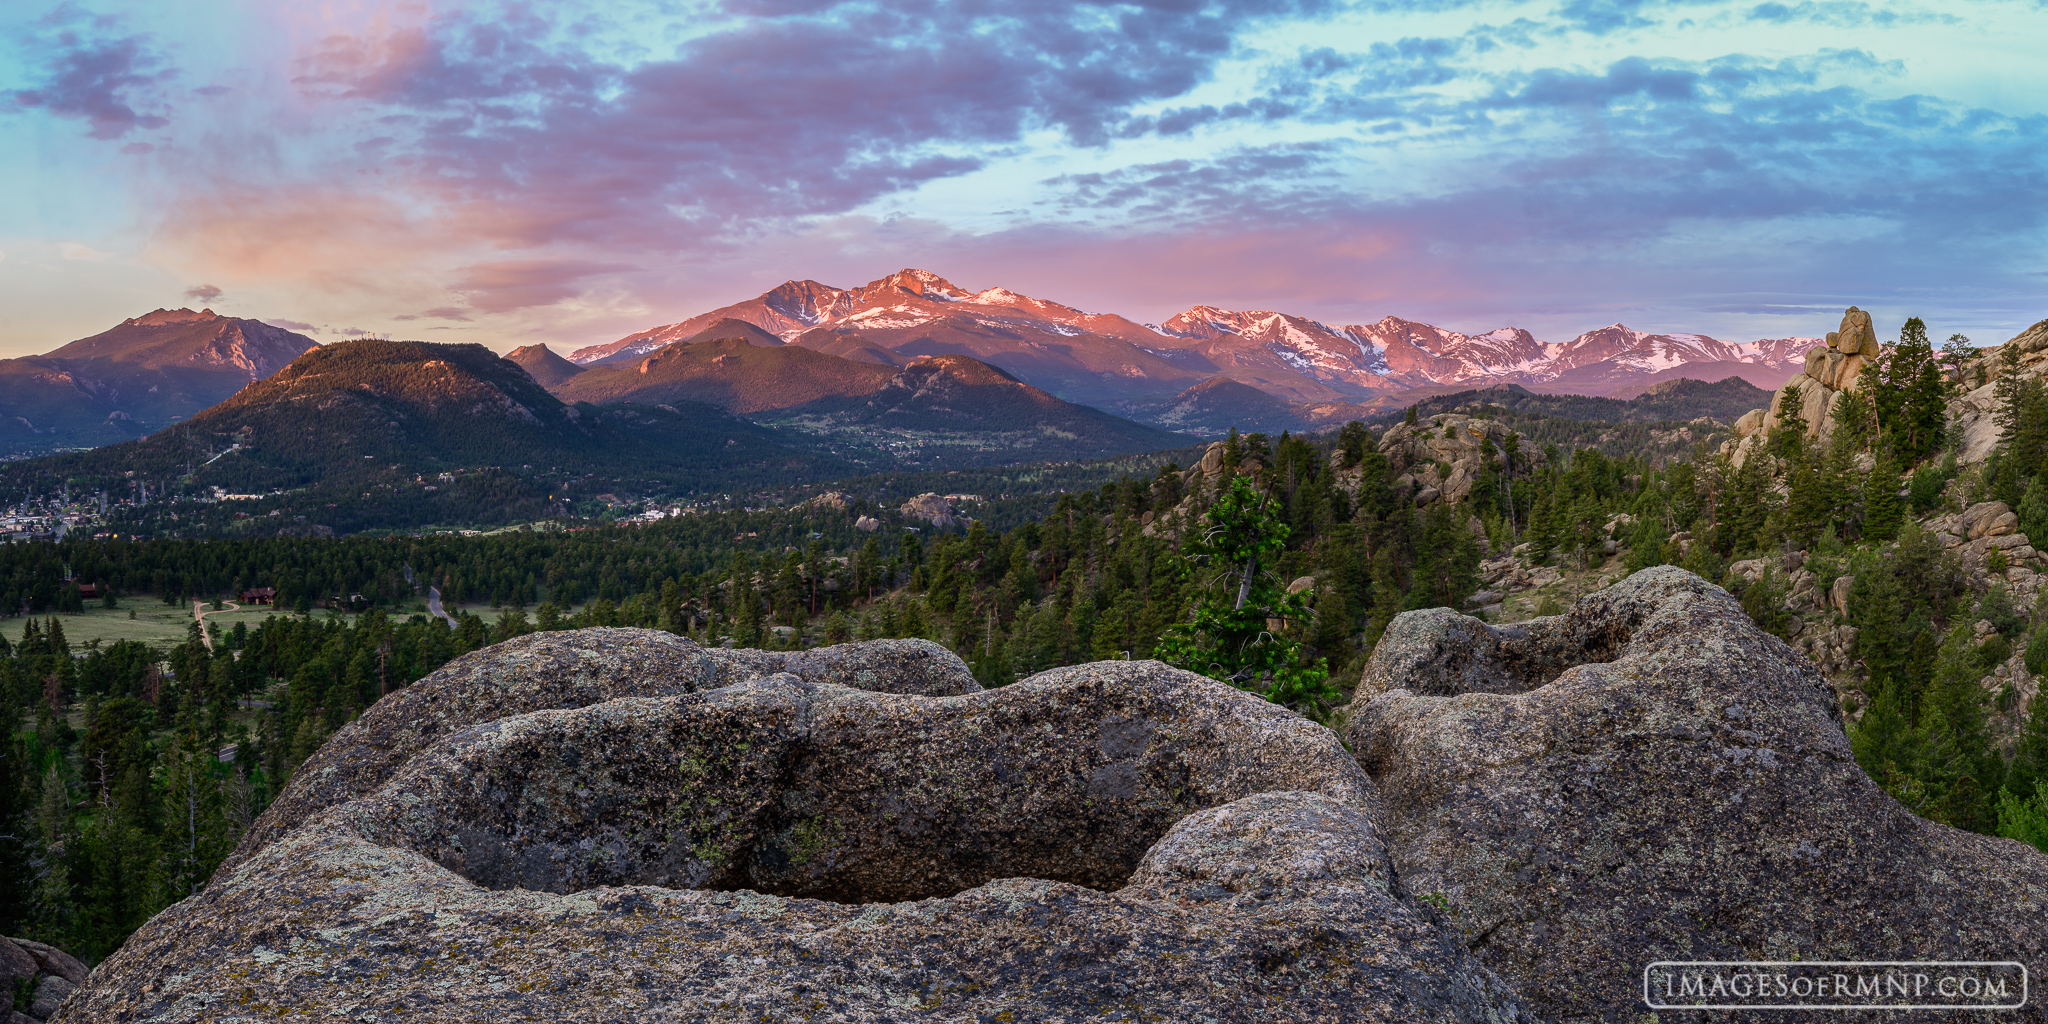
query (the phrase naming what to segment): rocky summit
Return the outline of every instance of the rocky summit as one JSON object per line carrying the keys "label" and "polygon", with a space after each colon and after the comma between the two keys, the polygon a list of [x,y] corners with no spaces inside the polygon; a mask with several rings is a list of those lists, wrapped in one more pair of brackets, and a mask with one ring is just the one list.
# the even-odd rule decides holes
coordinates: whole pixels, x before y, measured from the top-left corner
{"label": "rocky summit", "polygon": [[[1973,834],[1917,818],[1888,796],[1858,767],[1842,730],[1836,696],[1806,658],[1755,626],[1726,592],[1683,570],[1660,566],[1586,597],[1565,614],[1498,629],[1442,609],[1399,615],[1378,644],[1351,709],[1346,736],[1381,793],[1380,828],[1403,888],[1442,907],[1466,947],[1517,989],[1539,1020],[1641,1020],[1643,970],[1654,961],[1833,960],[2022,961],[2037,979],[2048,966],[2048,857],[2016,841]],[[2038,999],[2012,1019],[2046,1020]]]}
{"label": "rocky summit", "polygon": [[[1338,735],[1248,693],[1154,662],[1106,662],[1054,670],[987,692],[946,649],[924,641],[874,641],[800,652],[709,650],[662,632],[606,628],[530,635],[464,657],[351,722],[305,765],[206,889],[154,918],[62,1004],[57,1021],[254,1021],[315,1012],[353,1020],[782,1021],[1644,1021],[1643,970],[1654,961],[2019,960],[2038,978],[2048,966],[2048,857],[2016,841],[1970,834],[1915,817],[1873,783],[1852,757],[1835,695],[1805,657],[1755,626],[1726,592],[1680,569],[1658,566],[1584,598],[1566,613],[1501,628],[1439,608],[1397,616],[1376,648]],[[2038,1000],[2006,1019],[2044,1022]]]}
{"label": "rocky summit", "polygon": [[572,1020],[1308,1020],[1525,1021],[1520,1000],[1399,885],[1373,821],[1374,786],[1330,731],[1234,688],[1151,661],[1056,669],[995,691],[979,691],[955,656],[925,641],[872,642],[804,652],[713,651],[657,631],[595,629],[527,636],[465,657],[352,722],[301,768],[276,806],[204,891],[157,916],[97,970],[65,1006],[63,1021],[235,1021],[314,1013],[377,1021]]}

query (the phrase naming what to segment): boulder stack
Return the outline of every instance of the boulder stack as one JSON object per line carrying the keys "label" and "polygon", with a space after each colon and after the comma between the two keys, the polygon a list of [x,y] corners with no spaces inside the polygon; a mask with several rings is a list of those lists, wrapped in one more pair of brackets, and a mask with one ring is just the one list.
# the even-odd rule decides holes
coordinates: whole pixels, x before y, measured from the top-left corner
{"label": "boulder stack", "polygon": [[1851,305],[1845,312],[1838,329],[1827,334],[1827,347],[1811,349],[1806,355],[1804,369],[1774,395],[1770,406],[1759,415],[1754,411],[1737,420],[1735,431],[1739,437],[1776,430],[1786,415],[1784,405],[1790,388],[1798,388],[1801,413],[1808,437],[1822,437],[1832,430],[1835,404],[1839,394],[1856,389],[1861,370],[1882,352],[1869,313]]}
{"label": "boulder stack", "polygon": [[[1395,617],[1366,667],[1345,727],[1349,741],[1251,694],[1154,662],[1106,662],[1054,670],[986,692],[945,649],[919,641],[870,642],[807,652],[711,651],[651,630],[590,630],[532,635],[471,654],[368,711],[309,760],[207,888],[149,921],[66,1001],[59,1021],[267,1020],[312,1014],[357,1020],[930,1021],[1641,1021],[1644,969],[1654,961],[2020,961],[2038,979],[2048,967],[2048,854],[1918,819],[1871,782],[1852,757],[1835,693],[1801,654],[1756,628],[1726,592],[1678,568],[1658,566],[1582,599],[1567,613],[1500,628],[1438,608]],[[2006,537],[2005,509],[1957,516],[1958,536]],[[2004,1020],[2047,1022],[2038,1000]]]}

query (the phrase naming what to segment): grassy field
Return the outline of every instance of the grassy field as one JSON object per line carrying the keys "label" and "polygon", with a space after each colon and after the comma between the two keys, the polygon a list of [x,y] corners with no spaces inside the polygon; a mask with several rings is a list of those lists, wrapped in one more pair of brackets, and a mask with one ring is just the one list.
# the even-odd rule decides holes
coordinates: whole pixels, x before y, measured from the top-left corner
{"label": "grassy field", "polygon": [[[94,606],[82,613],[58,615],[68,641],[76,648],[93,639],[99,639],[103,645],[120,640],[136,640],[164,649],[184,641],[194,616],[190,604],[167,606],[154,599],[122,601],[123,607],[109,610]],[[231,629],[237,621],[246,622],[251,630],[275,610],[266,606],[245,606],[239,611],[208,612],[206,621],[217,624],[224,631]]]}
{"label": "grassy field", "polygon": [[[167,606],[154,597],[144,595],[122,600],[120,609],[105,609],[93,604],[81,613],[56,613],[67,639],[75,651],[96,638],[103,646],[121,640],[137,640],[165,650],[184,641],[193,618],[193,607],[188,603]],[[244,605],[237,610],[212,611],[209,605],[204,620],[226,632],[242,621],[253,631],[265,618],[277,614],[292,614],[267,606]],[[498,613],[484,604],[450,605],[445,606],[452,615],[465,611],[491,621]],[[386,614],[401,621],[414,614],[426,615],[426,606],[421,600],[396,609],[386,609]],[[23,626],[0,620],[10,642],[18,639]],[[322,621],[335,613],[319,608],[311,616]],[[342,616],[352,622],[355,615]]]}

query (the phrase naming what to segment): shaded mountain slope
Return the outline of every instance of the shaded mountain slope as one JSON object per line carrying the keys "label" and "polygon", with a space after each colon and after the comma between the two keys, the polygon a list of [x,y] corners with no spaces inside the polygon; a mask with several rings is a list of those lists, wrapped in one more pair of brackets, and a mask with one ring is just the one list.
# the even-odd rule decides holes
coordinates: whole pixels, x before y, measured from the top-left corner
{"label": "shaded mountain slope", "polygon": [[1308,428],[1312,422],[1302,405],[1281,399],[1250,385],[1219,375],[1194,386],[1168,402],[1134,414],[1140,420],[1185,434],[1204,437],[1225,435],[1233,426],[1241,432],[1262,432],[1298,431]]}
{"label": "shaded mountain slope", "polygon": [[316,345],[310,338],[259,321],[221,316],[209,310],[158,310],[42,355],[0,360],[0,454],[20,454],[107,444],[135,436],[194,415],[279,370]]}
{"label": "shaded mountain slope", "polygon": [[545,388],[553,388],[584,372],[585,368],[573,363],[551,351],[545,344],[516,348],[503,358],[519,366]]}
{"label": "shaded mountain slope", "polygon": [[844,436],[878,432],[905,432],[920,435],[918,443],[955,448],[951,457],[974,464],[1045,459],[1073,459],[1139,452],[1181,446],[1185,437],[1065,401],[998,368],[965,356],[947,354],[917,359],[895,373],[873,394],[822,399],[787,411],[783,421],[798,429]]}
{"label": "shaded mountain slope", "polygon": [[[1772,395],[1736,376],[1712,383],[1688,379],[1670,380],[1651,385],[1631,399],[1618,399],[1610,397],[1535,392],[1511,383],[1431,397],[1414,404],[1419,416],[1430,416],[1480,404],[1520,413],[1591,422],[1626,423],[1684,422],[1705,416],[1726,425],[1750,410],[1767,404]],[[1382,418],[1391,419],[1405,414],[1401,409],[1382,414]]]}
{"label": "shaded mountain slope", "polygon": [[569,401],[646,404],[680,401],[702,401],[743,415],[790,408],[826,399],[870,395],[880,390],[897,371],[891,367],[853,361],[772,340],[775,347],[760,346],[736,337],[674,343],[631,363],[597,363],[555,389]]}

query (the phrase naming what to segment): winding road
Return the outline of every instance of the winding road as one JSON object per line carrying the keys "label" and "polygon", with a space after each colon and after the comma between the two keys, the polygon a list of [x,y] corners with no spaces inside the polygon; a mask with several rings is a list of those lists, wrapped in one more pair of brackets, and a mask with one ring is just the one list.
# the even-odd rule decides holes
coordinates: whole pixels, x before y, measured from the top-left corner
{"label": "winding road", "polygon": [[427,607],[430,614],[446,621],[450,628],[458,628],[458,623],[443,608],[441,595],[437,587],[429,586],[428,591]]}
{"label": "winding road", "polygon": [[[200,624],[202,637],[209,652],[213,651],[213,638],[205,631],[203,619],[208,615],[218,613],[205,610],[205,601],[195,598],[193,608],[195,621]],[[222,601],[224,607],[219,611],[241,611],[241,606],[235,602],[229,601]]]}

